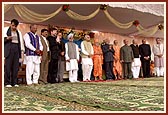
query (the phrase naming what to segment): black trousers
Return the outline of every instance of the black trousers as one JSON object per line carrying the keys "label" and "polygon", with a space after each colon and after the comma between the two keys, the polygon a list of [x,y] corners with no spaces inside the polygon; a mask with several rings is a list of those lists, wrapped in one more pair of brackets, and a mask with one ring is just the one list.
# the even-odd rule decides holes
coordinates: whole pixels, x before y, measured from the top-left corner
{"label": "black trousers", "polygon": [[11,47],[10,51],[11,49],[9,56],[5,58],[5,82],[4,80],[5,85],[11,85],[13,86],[17,84],[17,78],[19,67],[19,51],[18,44],[13,43],[12,42]]}
{"label": "black trousers", "polygon": [[115,79],[115,77],[113,71],[113,61],[109,61],[111,62],[105,62],[104,64],[105,70],[106,80]]}
{"label": "black trousers", "polygon": [[143,76],[146,77],[150,77],[150,60],[141,60],[142,64]]}
{"label": "black trousers", "polygon": [[48,83],[55,83],[59,81],[57,81],[58,77],[57,79],[58,67],[58,59],[51,59],[51,61],[49,63],[48,75],[47,80]]}

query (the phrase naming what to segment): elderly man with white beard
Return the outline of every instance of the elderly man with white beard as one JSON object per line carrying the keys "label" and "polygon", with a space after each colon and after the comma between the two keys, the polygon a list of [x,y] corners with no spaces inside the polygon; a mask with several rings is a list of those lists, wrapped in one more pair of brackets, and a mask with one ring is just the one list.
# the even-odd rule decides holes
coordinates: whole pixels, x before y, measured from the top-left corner
{"label": "elderly man with white beard", "polygon": [[69,81],[72,82],[78,82],[77,79],[78,66],[79,56],[79,51],[78,46],[74,43],[73,42],[73,35],[71,32],[67,37],[69,41],[69,43],[68,41],[65,45],[65,53],[66,67],[66,71],[69,71]]}

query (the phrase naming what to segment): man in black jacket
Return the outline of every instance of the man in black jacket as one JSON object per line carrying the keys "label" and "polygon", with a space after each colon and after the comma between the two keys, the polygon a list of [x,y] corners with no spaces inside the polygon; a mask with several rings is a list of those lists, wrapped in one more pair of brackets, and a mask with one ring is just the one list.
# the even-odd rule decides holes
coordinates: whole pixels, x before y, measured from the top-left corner
{"label": "man in black jacket", "polygon": [[114,59],[113,54],[114,56],[114,51],[113,47],[109,44],[110,42],[109,38],[108,40],[107,38],[105,41],[105,44],[102,45],[102,49],[104,58],[104,64],[105,70],[106,80],[110,80],[115,79],[115,77],[113,73],[113,63]]}
{"label": "man in black jacket", "polygon": [[142,43],[139,47],[139,52],[141,57],[140,58],[141,62],[142,62],[143,76],[146,77],[150,77],[150,67],[151,53],[151,49],[149,44],[146,44],[146,40],[144,39],[143,38]]}
{"label": "man in black jacket", "polygon": [[56,40],[57,34],[57,30],[56,28],[52,28],[51,31],[51,35],[47,37],[47,39],[49,42],[49,47],[51,55],[51,58],[49,63],[49,67],[47,81],[49,83],[54,83],[58,82],[57,74],[58,70],[58,61],[60,52],[59,47],[59,45]]}

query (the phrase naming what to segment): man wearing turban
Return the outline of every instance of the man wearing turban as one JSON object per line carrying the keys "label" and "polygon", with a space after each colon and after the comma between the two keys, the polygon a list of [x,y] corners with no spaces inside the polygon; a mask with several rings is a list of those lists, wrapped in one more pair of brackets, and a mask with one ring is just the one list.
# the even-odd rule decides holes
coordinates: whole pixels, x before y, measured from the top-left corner
{"label": "man wearing turban", "polygon": [[77,79],[78,65],[79,57],[79,53],[78,46],[74,43],[73,42],[73,35],[71,32],[67,37],[69,41],[69,43],[68,41],[65,45],[65,51],[66,67],[66,71],[69,71],[69,81],[72,82],[78,82]]}

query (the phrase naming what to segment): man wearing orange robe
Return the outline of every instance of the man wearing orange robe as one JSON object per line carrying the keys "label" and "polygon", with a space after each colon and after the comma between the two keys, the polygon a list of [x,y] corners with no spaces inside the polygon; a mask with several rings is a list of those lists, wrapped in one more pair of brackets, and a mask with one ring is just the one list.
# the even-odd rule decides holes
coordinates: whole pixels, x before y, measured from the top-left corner
{"label": "man wearing orange robe", "polygon": [[94,52],[93,59],[93,63],[94,67],[93,74],[95,78],[96,81],[98,76],[99,80],[103,80],[102,77],[102,69],[103,59],[103,55],[101,47],[99,43],[98,39],[94,39],[94,43],[93,48]]}
{"label": "man wearing orange robe", "polygon": [[114,43],[113,48],[115,52],[114,55],[114,64],[113,71],[116,79],[122,79],[122,66],[120,62],[120,47],[118,45],[118,41],[116,40],[114,40]]}

